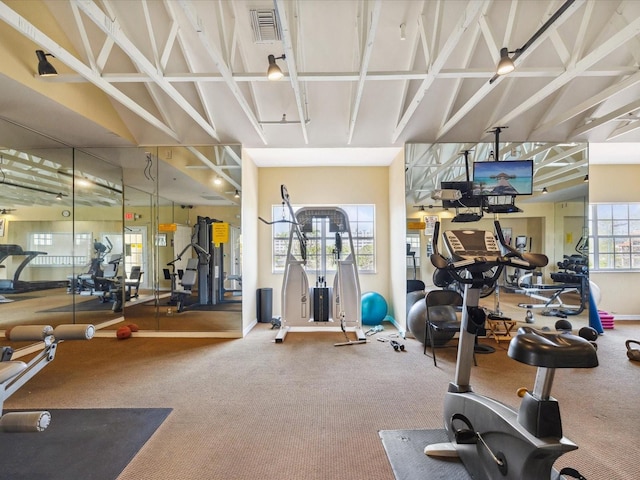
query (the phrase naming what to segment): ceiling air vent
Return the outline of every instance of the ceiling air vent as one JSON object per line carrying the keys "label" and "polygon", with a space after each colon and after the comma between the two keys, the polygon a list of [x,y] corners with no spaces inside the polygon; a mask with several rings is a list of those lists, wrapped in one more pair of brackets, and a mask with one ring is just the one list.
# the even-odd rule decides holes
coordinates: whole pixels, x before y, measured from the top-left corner
{"label": "ceiling air vent", "polygon": [[255,43],[270,43],[281,40],[281,34],[279,25],[277,19],[275,10],[257,10],[254,9],[250,10],[251,22]]}
{"label": "ceiling air vent", "polygon": [[207,194],[205,195],[201,195],[201,198],[208,201],[214,201],[227,200],[223,197],[218,195],[211,194]]}

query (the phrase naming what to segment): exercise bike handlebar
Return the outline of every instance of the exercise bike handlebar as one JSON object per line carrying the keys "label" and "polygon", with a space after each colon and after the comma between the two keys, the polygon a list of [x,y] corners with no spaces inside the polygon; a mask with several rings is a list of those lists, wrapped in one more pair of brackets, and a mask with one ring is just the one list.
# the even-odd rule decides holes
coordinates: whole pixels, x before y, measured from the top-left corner
{"label": "exercise bike handlebar", "polygon": [[545,267],[548,263],[548,256],[541,254],[520,252],[506,243],[499,221],[494,221],[496,235],[501,246],[508,252],[504,255],[494,255],[489,252],[480,252],[475,256],[465,255],[459,260],[448,259],[439,252],[438,245],[438,238],[440,234],[440,222],[436,222],[432,240],[433,252],[430,259],[435,268],[447,270],[460,284],[478,284],[478,277],[472,273],[471,277],[463,276],[462,271],[466,270],[472,272],[486,272],[498,266],[492,276],[482,276],[482,284],[489,285],[496,281],[505,266],[514,266],[526,270],[532,270],[539,267]]}
{"label": "exercise bike handlebar", "polygon": [[549,260],[547,256],[543,254],[525,252],[521,252],[507,243],[504,238],[503,232],[500,225],[499,221],[495,220],[494,224],[496,232],[500,245],[508,252],[506,256],[510,258],[519,258],[528,263],[530,267],[523,266],[522,268],[530,270],[537,268],[546,266],[548,264]]}

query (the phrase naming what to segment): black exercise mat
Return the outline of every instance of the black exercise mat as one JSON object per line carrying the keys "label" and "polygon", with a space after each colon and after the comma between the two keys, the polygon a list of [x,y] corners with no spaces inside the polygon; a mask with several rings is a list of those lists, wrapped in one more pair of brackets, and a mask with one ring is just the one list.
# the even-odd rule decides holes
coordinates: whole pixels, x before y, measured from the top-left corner
{"label": "black exercise mat", "polygon": [[50,480],[115,480],[171,412],[172,408],[148,408],[126,409],[106,409],[48,410],[52,417],[51,424],[45,431],[38,433],[0,433],[0,477],[4,479],[19,480],[45,479]]}
{"label": "black exercise mat", "polygon": [[425,446],[436,443],[449,442],[445,429],[438,430],[383,430],[379,432],[396,480],[462,480],[471,479],[464,466],[457,458],[432,458],[424,454]]}

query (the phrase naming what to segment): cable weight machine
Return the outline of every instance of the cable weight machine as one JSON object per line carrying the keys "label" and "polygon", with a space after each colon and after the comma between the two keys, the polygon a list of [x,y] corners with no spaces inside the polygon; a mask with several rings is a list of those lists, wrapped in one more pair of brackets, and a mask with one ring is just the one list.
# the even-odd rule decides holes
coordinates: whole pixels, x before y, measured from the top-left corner
{"label": "cable weight machine", "polygon": [[[361,294],[358,273],[354,254],[355,250],[347,213],[341,208],[332,206],[304,207],[294,211],[285,185],[281,185],[281,193],[283,208],[288,210],[290,219],[271,222],[258,218],[266,224],[283,223],[290,223],[287,251],[281,294],[281,309],[282,319],[275,342],[281,344],[289,331],[303,332],[316,331],[343,331],[348,341],[340,345],[366,343],[366,337],[362,329],[361,318]],[[314,267],[309,265],[308,258],[311,251],[307,234],[313,234],[328,239],[328,233],[335,234],[335,243],[332,256],[324,249],[319,247],[313,250]],[[327,280],[327,263],[330,257],[334,259],[336,271],[332,283]],[[315,270],[316,276],[315,285],[310,287],[308,273]],[[348,340],[347,332],[355,332],[356,341]]]}

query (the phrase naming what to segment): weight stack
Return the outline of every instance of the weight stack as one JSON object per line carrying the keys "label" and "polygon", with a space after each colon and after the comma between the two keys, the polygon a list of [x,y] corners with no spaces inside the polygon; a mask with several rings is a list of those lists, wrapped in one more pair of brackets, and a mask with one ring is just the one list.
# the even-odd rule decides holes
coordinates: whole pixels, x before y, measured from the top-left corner
{"label": "weight stack", "polygon": [[314,322],[328,322],[330,318],[330,289],[327,287],[315,287],[313,290],[313,318]]}

